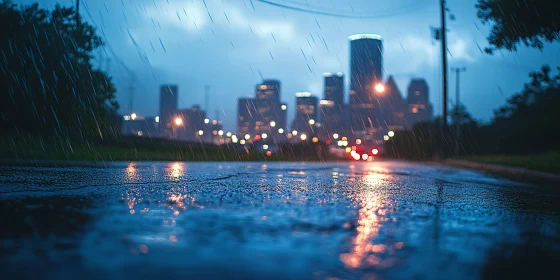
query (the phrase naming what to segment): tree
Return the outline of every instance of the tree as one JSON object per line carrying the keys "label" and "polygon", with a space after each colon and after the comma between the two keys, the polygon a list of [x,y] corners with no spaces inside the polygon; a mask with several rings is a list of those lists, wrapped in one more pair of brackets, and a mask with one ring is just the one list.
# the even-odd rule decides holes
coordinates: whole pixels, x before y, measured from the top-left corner
{"label": "tree", "polygon": [[109,117],[115,113],[118,108],[115,98],[115,88],[109,77],[104,73],[92,67],[92,52],[103,44],[92,26],[84,22],[75,26],[75,10],[58,5],[51,11],[39,8],[37,4],[26,6],[17,6],[6,0],[0,3],[0,25],[3,29],[0,33],[0,72],[0,85],[3,90],[0,94],[0,123],[4,132],[52,133],[66,136],[73,135],[87,136],[102,135],[109,125]]}
{"label": "tree", "polygon": [[515,51],[519,44],[542,49],[543,42],[552,42],[560,39],[560,2],[556,0],[479,0],[476,6],[478,13],[478,17],[485,23],[491,23],[492,27],[488,39],[491,46],[485,50],[490,53],[496,49],[505,49],[511,51]]}
{"label": "tree", "polygon": [[539,72],[533,72],[529,74],[531,79],[520,93],[514,95],[507,100],[506,104],[498,109],[494,113],[494,118],[488,129],[487,135],[493,140],[492,147],[492,152],[505,153],[517,153],[544,152],[559,148],[560,135],[556,132],[560,130],[560,111],[558,107],[560,103],[560,66],[556,75],[552,77],[551,67],[544,65]]}

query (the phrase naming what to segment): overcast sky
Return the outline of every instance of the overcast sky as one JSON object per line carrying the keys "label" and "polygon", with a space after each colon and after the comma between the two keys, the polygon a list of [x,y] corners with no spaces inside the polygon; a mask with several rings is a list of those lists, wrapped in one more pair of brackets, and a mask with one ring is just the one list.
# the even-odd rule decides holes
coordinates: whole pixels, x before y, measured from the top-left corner
{"label": "overcast sky", "polygon": [[[354,13],[376,15],[365,19],[340,18],[283,9],[253,0],[175,0],[82,0],[81,13],[85,20],[98,27],[99,32],[118,58],[109,51],[102,57],[111,59],[109,63],[99,64],[113,76],[118,89],[117,98],[121,106],[121,113],[128,113],[128,96],[133,74],[136,78],[134,85],[134,111],[141,115],[155,116],[158,112],[159,84],[171,83],[179,85],[180,107],[185,108],[197,104],[204,106],[204,85],[210,85],[210,97],[209,116],[215,119],[217,110],[226,130],[235,131],[237,97],[254,96],[254,87],[262,78],[278,78],[282,83],[281,99],[288,103],[290,120],[294,115],[295,91],[309,91],[323,98],[323,72],[342,72],[348,77],[349,59],[348,35],[359,33],[376,33],[384,37],[384,76],[394,75],[404,97],[411,77],[425,78],[430,86],[430,97],[437,115],[441,113],[441,89],[439,43],[431,38],[430,26],[439,26],[439,0],[270,0],[292,6],[305,2],[310,8],[333,13],[349,14]],[[464,66],[468,69],[461,77],[461,100],[475,117],[482,120],[489,120],[492,116],[492,110],[503,104],[508,97],[519,91],[528,79],[528,73],[547,63],[554,67],[560,65],[560,44],[547,44],[542,51],[524,48],[515,53],[499,52],[490,57],[479,50],[486,46],[489,27],[482,24],[476,17],[475,0],[448,0],[448,6],[455,19],[449,22],[449,67]],[[74,0],[37,0],[42,6],[50,8],[55,4],[74,5]],[[455,100],[455,75],[450,73],[450,99]],[[36,0],[15,0],[26,5]],[[134,73],[128,74],[119,60]]]}

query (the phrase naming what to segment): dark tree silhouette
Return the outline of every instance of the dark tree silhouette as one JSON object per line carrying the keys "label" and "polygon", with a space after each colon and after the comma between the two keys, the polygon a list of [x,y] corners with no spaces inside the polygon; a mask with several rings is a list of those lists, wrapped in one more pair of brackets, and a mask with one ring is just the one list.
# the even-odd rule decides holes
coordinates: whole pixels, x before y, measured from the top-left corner
{"label": "dark tree silhouette", "polygon": [[83,136],[102,135],[109,126],[109,117],[116,112],[118,105],[115,100],[115,89],[109,77],[91,66],[92,52],[103,44],[92,26],[83,21],[77,28],[75,21],[75,10],[57,5],[52,11],[42,9],[36,4],[28,6],[18,6],[9,1],[3,1],[0,5],[0,78],[0,124],[4,132],[31,133],[50,133],[67,136]]}
{"label": "dark tree silhouette", "polygon": [[515,51],[520,44],[541,49],[543,46],[543,42],[549,42],[560,40],[560,1],[556,0],[479,0],[476,6],[478,10],[478,17],[485,23],[490,23],[492,27],[490,34],[488,38],[491,47],[485,50],[490,53],[496,49],[505,49],[511,51]]}

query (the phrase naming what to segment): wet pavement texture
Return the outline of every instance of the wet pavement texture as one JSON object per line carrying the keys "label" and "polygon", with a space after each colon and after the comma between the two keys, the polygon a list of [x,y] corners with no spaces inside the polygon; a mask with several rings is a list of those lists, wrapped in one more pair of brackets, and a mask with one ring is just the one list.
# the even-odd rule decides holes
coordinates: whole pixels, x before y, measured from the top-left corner
{"label": "wet pavement texture", "polygon": [[557,189],[513,182],[474,171],[424,164],[399,162],[339,163],[211,163],[153,162],[124,163],[79,163],[58,167],[0,166],[0,270],[4,279],[40,278],[75,279],[151,279],[155,277],[213,279],[453,279],[506,278],[557,279],[560,260],[560,195]]}

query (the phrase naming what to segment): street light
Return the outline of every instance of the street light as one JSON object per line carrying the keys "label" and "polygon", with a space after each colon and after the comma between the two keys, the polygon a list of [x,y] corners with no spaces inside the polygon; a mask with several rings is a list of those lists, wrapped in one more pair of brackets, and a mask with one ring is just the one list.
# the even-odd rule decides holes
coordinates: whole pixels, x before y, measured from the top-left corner
{"label": "street light", "polygon": [[251,138],[250,134],[247,134],[243,137],[247,140],[249,140]]}
{"label": "street light", "polygon": [[231,132],[227,132],[226,135],[228,137],[232,137],[232,133]]}
{"label": "street light", "polygon": [[219,130],[218,133],[219,136],[223,136],[224,133],[223,130]]}
{"label": "street light", "polygon": [[305,141],[307,139],[307,135],[306,134],[302,134],[300,137],[302,141]]}
{"label": "street light", "polygon": [[314,125],[315,124],[315,120],[313,119],[311,119],[308,121],[309,125]]}
{"label": "street light", "polygon": [[271,127],[275,127],[276,126],[276,122],[275,121],[271,121],[270,124]]}
{"label": "street light", "polygon": [[177,126],[181,126],[183,123],[183,122],[182,118],[178,117],[176,118],[175,119],[175,123]]}
{"label": "street light", "polygon": [[263,150],[268,150],[269,146],[266,144],[263,145]]}
{"label": "street light", "polygon": [[297,130],[293,130],[292,133],[294,136],[297,136],[298,132]]}
{"label": "street light", "polygon": [[134,120],[137,118],[137,114],[136,113],[132,113],[130,116],[131,119]]}
{"label": "street light", "polygon": [[390,137],[388,135],[384,135],[383,138],[385,141],[388,141]]}
{"label": "street light", "polygon": [[205,120],[204,118],[204,123],[207,124],[211,121],[207,118]]}
{"label": "street light", "polygon": [[394,137],[395,133],[394,131],[389,131],[387,135],[390,137]]}
{"label": "street light", "polygon": [[238,142],[242,145],[245,145],[246,143],[247,142],[243,139],[242,139]]}
{"label": "street light", "polygon": [[361,139],[356,139],[356,141],[355,141],[357,145],[359,145],[363,142],[362,141]]}
{"label": "street light", "polygon": [[279,128],[278,131],[279,134],[283,134],[284,133],[284,129],[283,128]]}
{"label": "street light", "polygon": [[283,104],[282,106],[281,104],[281,108],[283,111],[287,110],[287,105]]}
{"label": "street light", "polygon": [[158,123],[160,122],[160,117],[158,116],[155,117],[155,122]]}
{"label": "street light", "polygon": [[269,136],[265,133],[262,133],[261,136],[264,140],[265,139]]}
{"label": "street light", "polygon": [[381,83],[379,83],[375,85],[375,91],[378,93],[383,93],[385,90],[385,86]]}
{"label": "street light", "polygon": [[204,131],[203,130],[199,130],[198,133],[198,135],[202,136],[204,133]]}
{"label": "street light", "polygon": [[334,132],[333,137],[334,139],[338,139],[339,138],[339,134],[335,133]]}

